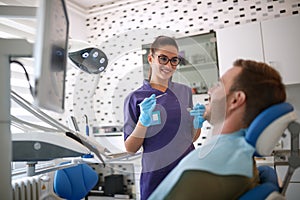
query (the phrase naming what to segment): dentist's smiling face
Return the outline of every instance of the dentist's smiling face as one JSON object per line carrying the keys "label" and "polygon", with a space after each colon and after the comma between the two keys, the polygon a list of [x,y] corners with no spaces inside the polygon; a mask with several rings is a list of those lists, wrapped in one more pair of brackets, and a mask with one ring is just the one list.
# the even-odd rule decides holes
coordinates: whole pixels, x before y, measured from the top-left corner
{"label": "dentist's smiling face", "polygon": [[148,60],[152,68],[152,72],[151,79],[152,80],[156,82],[160,82],[162,81],[164,82],[169,80],[176,70],[177,66],[180,62],[180,58],[178,58],[178,51],[176,47],[168,45],[167,45],[160,48],[162,49],[157,49],[153,55],[149,55]]}

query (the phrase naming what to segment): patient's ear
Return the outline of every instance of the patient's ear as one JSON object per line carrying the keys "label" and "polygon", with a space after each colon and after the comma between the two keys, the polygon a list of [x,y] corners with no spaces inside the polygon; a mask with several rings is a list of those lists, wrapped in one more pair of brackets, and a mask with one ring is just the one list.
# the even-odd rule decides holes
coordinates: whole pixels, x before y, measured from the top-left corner
{"label": "patient's ear", "polygon": [[241,106],[245,104],[246,100],[246,94],[242,91],[234,91],[231,97],[230,102],[230,108],[233,109],[239,108]]}

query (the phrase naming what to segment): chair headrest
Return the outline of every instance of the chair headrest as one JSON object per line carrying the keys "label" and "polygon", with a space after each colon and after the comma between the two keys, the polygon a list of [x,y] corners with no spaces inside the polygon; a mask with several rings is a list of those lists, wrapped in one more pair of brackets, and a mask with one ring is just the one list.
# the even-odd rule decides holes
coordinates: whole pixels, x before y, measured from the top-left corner
{"label": "chair headrest", "polygon": [[97,184],[98,180],[98,175],[94,169],[87,164],[86,163],[82,163],[75,166],[70,167],[61,169],[56,171],[55,174],[53,182],[53,187],[54,191],[58,196],[62,198],[71,200],[72,199],[80,199],[84,198],[93,187]]}
{"label": "chair headrest", "polygon": [[250,125],[246,133],[246,141],[256,148],[256,156],[269,156],[272,152],[278,142],[284,131],[293,120],[294,122],[297,118],[292,105],[286,102],[278,104],[274,105],[266,109],[257,116]]}

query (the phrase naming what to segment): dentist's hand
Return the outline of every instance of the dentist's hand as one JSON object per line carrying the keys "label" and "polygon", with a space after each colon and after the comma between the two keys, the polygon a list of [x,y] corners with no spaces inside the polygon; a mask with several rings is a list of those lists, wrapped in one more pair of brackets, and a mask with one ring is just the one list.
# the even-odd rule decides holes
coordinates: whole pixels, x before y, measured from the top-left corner
{"label": "dentist's hand", "polygon": [[139,104],[141,113],[140,112],[139,120],[142,125],[146,127],[149,127],[151,124],[152,112],[156,105],[156,95],[154,94],[153,93],[150,97],[146,98]]}
{"label": "dentist's hand", "polygon": [[194,116],[193,125],[195,129],[197,129],[202,128],[203,124],[203,123],[205,120],[203,116],[204,116],[205,110],[205,106],[202,104],[197,103],[190,112],[190,115],[193,116]]}

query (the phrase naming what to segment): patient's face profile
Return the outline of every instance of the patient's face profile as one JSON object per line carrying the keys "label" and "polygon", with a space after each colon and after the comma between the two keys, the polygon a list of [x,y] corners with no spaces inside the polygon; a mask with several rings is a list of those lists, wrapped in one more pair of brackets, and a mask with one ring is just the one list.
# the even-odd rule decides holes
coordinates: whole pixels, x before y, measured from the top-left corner
{"label": "patient's face profile", "polygon": [[208,92],[209,96],[210,96],[209,100],[209,104],[206,106],[206,110],[205,117],[212,125],[220,124],[224,122],[225,119],[228,114],[228,105],[230,97],[231,94],[230,89],[233,83],[235,77],[240,73],[241,69],[239,68],[233,67],[228,70],[220,79]]}

